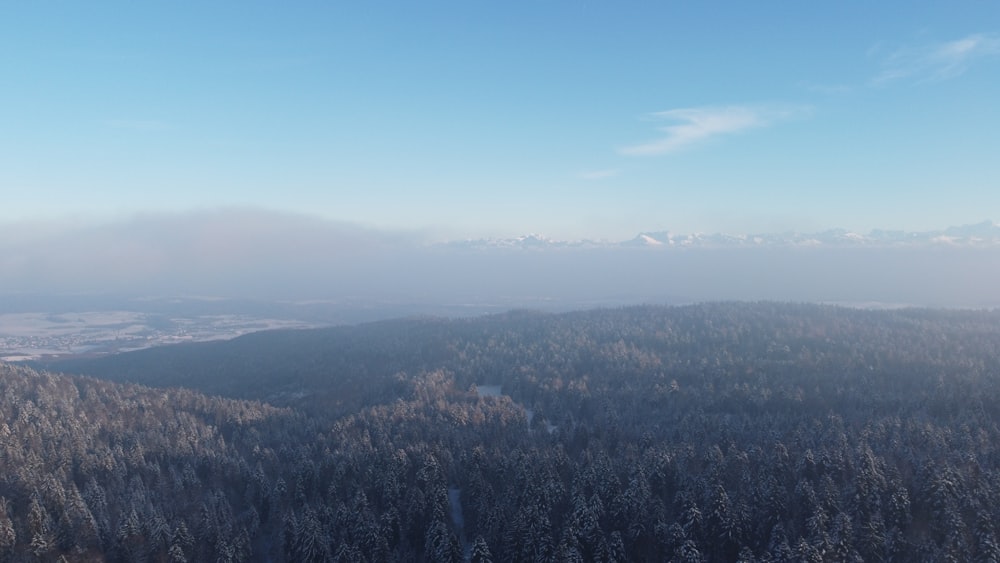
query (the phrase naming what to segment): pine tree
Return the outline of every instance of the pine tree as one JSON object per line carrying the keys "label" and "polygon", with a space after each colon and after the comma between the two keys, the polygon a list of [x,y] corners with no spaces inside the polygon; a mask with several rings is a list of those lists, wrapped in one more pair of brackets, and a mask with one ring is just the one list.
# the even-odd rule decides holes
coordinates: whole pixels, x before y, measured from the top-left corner
{"label": "pine tree", "polygon": [[55,549],[56,547],[55,527],[49,514],[42,505],[38,495],[34,494],[31,499],[28,516],[29,533],[31,534],[30,547],[30,551],[36,556],[41,557]]}
{"label": "pine tree", "polygon": [[8,500],[4,497],[0,496],[0,557],[12,550],[16,543],[17,537],[13,524],[9,516]]}
{"label": "pine tree", "polygon": [[167,554],[169,563],[187,563],[188,560],[183,550],[179,544],[174,543],[170,547]]}
{"label": "pine tree", "polygon": [[428,561],[432,561],[446,563],[458,563],[463,560],[460,546],[456,537],[442,520],[438,519],[427,530],[425,542],[425,555]]}
{"label": "pine tree", "polygon": [[985,510],[980,510],[977,514],[975,531],[976,535],[977,551],[978,555],[977,560],[986,563],[1000,563],[1000,544],[997,540],[994,527],[994,524],[989,515]]}
{"label": "pine tree", "polygon": [[485,540],[482,536],[477,536],[472,546],[471,551],[470,563],[493,563],[493,558],[489,548]]}
{"label": "pine tree", "polygon": [[328,538],[315,513],[311,508],[307,508],[298,522],[298,526],[295,532],[295,537],[293,553],[295,561],[310,562],[324,562],[329,554]]}
{"label": "pine tree", "polygon": [[678,563],[701,563],[703,558],[701,553],[694,541],[690,540],[686,540],[675,552],[674,557],[672,560]]}

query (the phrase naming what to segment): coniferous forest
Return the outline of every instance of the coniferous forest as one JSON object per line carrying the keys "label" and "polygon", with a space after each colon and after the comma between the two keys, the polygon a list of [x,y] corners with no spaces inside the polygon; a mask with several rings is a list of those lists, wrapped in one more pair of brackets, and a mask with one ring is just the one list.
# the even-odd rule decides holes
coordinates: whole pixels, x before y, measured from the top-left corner
{"label": "coniferous forest", "polygon": [[224,342],[172,346],[100,358],[31,366],[0,364],[0,561],[474,561],[757,561],[1000,561],[1000,312],[912,309],[872,311],[827,306],[768,303],[721,303],[674,307],[640,307],[555,314],[520,312],[470,319],[417,318],[315,330],[263,332]]}

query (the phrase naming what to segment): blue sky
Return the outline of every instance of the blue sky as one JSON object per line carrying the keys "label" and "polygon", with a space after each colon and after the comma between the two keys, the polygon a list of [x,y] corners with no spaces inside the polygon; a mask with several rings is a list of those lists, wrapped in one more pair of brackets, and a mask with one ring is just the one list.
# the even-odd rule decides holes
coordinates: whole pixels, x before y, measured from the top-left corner
{"label": "blue sky", "polygon": [[418,231],[440,237],[510,236],[533,231],[556,237],[629,238],[641,230],[752,232],[833,228],[922,230],[1000,218],[1000,3],[994,2],[574,2],[6,2],[0,10],[0,222],[32,224],[67,220],[102,221],[150,211],[180,212],[235,206],[311,214],[381,229]]}

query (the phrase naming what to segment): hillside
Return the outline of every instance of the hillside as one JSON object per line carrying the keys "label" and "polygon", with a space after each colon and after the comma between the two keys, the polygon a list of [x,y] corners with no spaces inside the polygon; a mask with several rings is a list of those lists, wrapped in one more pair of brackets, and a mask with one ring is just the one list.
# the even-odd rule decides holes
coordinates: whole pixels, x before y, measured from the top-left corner
{"label": "hillside", "polygon": [[113,380],[54,375],[11,366],[0,368],[4,420],[0,426],[0,552],[10,559],[63,554],[75,559],[359,561],[485,561],[588,560],[611,561],[987,560],[1000,556],[996,523],[1000,517],[1000,312],[922,310],[868,311],[822,306],[763,303],[724,303],[671,308],[647,307],[554,314],[519,312],[474,319],[412,319],[330,329],[257,333],[230,341],[155,349],[57,366]]}

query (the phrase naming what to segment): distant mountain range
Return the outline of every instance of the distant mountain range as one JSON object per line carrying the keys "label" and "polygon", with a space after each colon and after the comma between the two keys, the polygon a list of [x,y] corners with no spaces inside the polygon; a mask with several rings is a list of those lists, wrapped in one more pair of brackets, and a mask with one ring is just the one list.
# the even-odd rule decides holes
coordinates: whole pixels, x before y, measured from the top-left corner
{"label": "distant mountain range", "polygon": [[581,248],[649,247],[656,248],[722,248],[745,247],[851,247],[950,246],[973,247],[1000,246],[1000,224],[988,220],[978,223],[931,231],[873,230],[867,233],[862,233],[840,229],[834,229],[813,233],[786,232],[782,233],[744,234],[703,233],[681,234],[670,231],[642,232],[631,239],[623,241],[589,240],[560,240],[532,234],[511,238],[494,238],[472,239],[446,242],[442,245],[452,248],[484,249],[491,248],[526,249]]}

